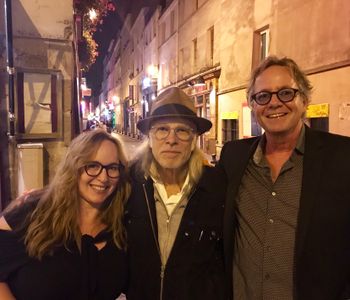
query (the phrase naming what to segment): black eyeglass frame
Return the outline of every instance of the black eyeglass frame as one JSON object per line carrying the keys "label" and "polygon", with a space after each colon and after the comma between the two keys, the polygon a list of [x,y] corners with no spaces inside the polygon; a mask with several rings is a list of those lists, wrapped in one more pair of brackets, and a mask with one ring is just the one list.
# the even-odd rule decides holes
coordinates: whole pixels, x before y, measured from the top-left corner
{"label": "black eyeglass frame", "polygon": [[[86,174],[91,177],[97,177],[101,174],[103,169],[105,169],[108,177],[114,179],[115,179],[119,177],[121,172],[124,168],[124,165],[116,163],[108,164],[109,165],[104,165],[99,162],[95,161],[91,161],[93,162],[89,162],[83,166]],[[93,164],[96,165],[97,165],[101,168],[100,169],[97,174],[92,174],[88,172],[88,166]],[[117,166],[118,168],[119,174],[116,176],[110,176],[109,171],[112,167],[114,167]]]}
{"label": "black eyeglass frame", "polygon": [[[181,127],[181,126],[174,128],[170,128],[170,127],[166,125],[161,125],[163,126],[153,126],[150,128],[150,132],[153,132],[154,137],[158,140],[164,140],[168,138],[170,134],[171,130],[173,130],[175,134],[175,135],[179,140],[184,141],[186,142],[191,140],[195,134],[196,131],[193,128],[189,127]],[[155,129],[165,128],[169,129],[168,133],[165,137],[161,138],[156,137],[156,133]],[[182,138],[178,136],[177,131],[179,130],[188,130],[190,133],[188,139],[182,139]]]}
{"label": "black eyeglass frame", "polygon": [[[251,97],[257,104],[262,105],[267,105],[271,100],[273,95],[276,95],[280,102],[281,101],[283,103],[287,103],[293,101],[296,96],[297,93],[300,92],[299,89],[291,88],[282,88],[277,91],[273,92],[267,91],[261,91],[254,94]],[[279,94],[281,91],[285,91],[286,90],[292,90],[293,92],[293,97],[289,100],[283,100],[281,99]],[[263,103],[260,102],[260,103],[256,100],[256,96],[261,93],[264,93],[269,94],[269,99],[267,102]]]}

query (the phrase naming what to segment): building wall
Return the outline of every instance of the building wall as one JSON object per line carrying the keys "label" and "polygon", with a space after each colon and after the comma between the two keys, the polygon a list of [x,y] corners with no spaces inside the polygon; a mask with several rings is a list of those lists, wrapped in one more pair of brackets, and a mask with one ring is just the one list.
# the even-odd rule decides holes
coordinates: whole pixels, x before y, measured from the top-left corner
{"label": "building wall", "polygon": [[177,70],[178,50],[177,52],[178,34],[177,30],[178,24],[177,20],[178,12],[178,1],[176,0],[171,2],[171,4],[162,14],[159,19],[158,24],[159,40],[158,38],[159,46],[159,70],[158,89],[161,90],[176,83],[177,81]]}
{"label": "building wall", "polygon": [[[193,3],[185,1],[180,1],[179,12],[186,12],[182,18],[179,14],[179,44],[178,49],[184,54],[179,63],[179,78],[185,78],[197,73],[206,68],[217,64],[221,64],[219,52],[221,44],[220,38],[221,34],[220,23],[220,1],[216,0],[205,1],[200,1],[200,4],[196,9]],[[214,26],[214,55],[213,62],[208,65],[207,57],[208,45],[208,30]],[[196,56],[194,52],[194,40],[196,40],[197,47]]]}
{"label": "building wall", "polygon": [[142,8],[131,27],[130,35],[130,39],[134,45],[132,53],[133,57],[133,75],[130,79],[129,86],[133,90],[132,94],[129,94],[130,110],[129,114],[130,124],[130,134],[134,137],[138,137],[139,133],[136,127],[137,122],[142,114],[142,83],[144,76],[145,72],[144,61],[144,34],[146,18],[146,14],[148,13],[149,8]]}
{"label": "building wall", "polygon": [[[348,0],[234,0],[175,0],[166,2],[166,6],[162,8],[159,17],[155,11],[149,23],[145,24],[144,39],[142,54],[133,52],[128,47],[127,40],[136,37],[139,33],[135,32],[134,37],[129,37],[130,28],[135,25],[129,17],[125,22],[120,39],[122,47],[122,53],[120,61],[122,78],[121,100],[128,96],[129,73],[130,67],[139,64],[141,56],[144,63],[143,78],[147,76],[147,66],[158,65],[158,79],[157,86],[158,92],[171,85],[179,86],[194,98],[202,93],[210,93],[210,119],[214,124],[213,128],[206,137],[217,142],[219,152],[223,142],[222,127],[224,118],[236,118],[238,125],[238,139],[249,136],[250,115],[247,105],[245,92],[251,71],[259,62],[259,39],[261,31],[267,30],[267,54],[292,57],[308,75],[314,87],[311,103],[316,104],[328,103],[329,107],[329,131],[350,136],[350,87],[348,83],[350,63],[350,29],[349,24],[350,4]],[[192,84],[201,75],[205,81],[205,87],[195,89]],[[154,40],[148,36],[156,21],[157,32]],[[213,28],[213,49],[210,48],[210,32]],[[157,39],[158,49],[153,45]]]}
{"label": "building wall", "polygon": [[[64,0],[56,3],[43,0],[12,0],[14,62],[17,80],[19,72],[41,74],[55,74],[61,88],[58,89],[57,101],[59,114],[58,119],[58,130],[56,134],[45,133],[51,131],[43,128],[44,134],[21,134],[20,139],[17,133],[10,150],[14,156],[10,166],[11,170],[12,196],[15,197],[17,193],[17,164],[16,147],[17,143],[39,142],[44,144],[44,184],[48,183],[54,175],[56,167],[73,136],[73,124],[75,117],[72,107],[72,102],[74,98],[75,70],[76,63],[73,42],[73,4],[71,0]],[[4,23],[0,21],[0,63],[3,71],[6,56],[1,50],[5,48],[5,34]],[[18,107],[16,96],[16,113],[25,107]],[[4,11],[0,10],[1,20],[4,20]],[[42,92],[50,95],[43,86]],[[16,126],[20,126],[18,117]]]}
{"label": "building wall", "polygon": [[[221,16],[222,24],[221,28],[220,61],[222,72],[220,77],[219,102],[219,117],[224,112],[231,112],[238,110],[240,137],[243,137],[243,113],[242,108],[245,103],[245,90],[253,63],[253,37],[255,32],[264,27],[269,27],[269,54],[292,57],[309,76],[314,88],[311,100],[312,104],[329,103],[329,131],[350,136],[350,121],[339,117],[339,108],[349,102],[350,85],[348,85],[350,56],[350,29],[348,21],[350,10],[350,2],[345,0],[328,1],[324,0],[315,0],[305,1],[297,0],[289,1],[283,0],[275,1],[251,0],[231,1],[222,1],[221,10]],[[219,132],[222,132],[222,121],[219,121]],[[219,145],[223,139],[219,136]]]}
{"label": "building wall", "polygon": [[343,135],[350,136],[350,89],[349,85],[350,73],[350,67],[344,67],[328,71],[311,75],[309,77],[314,88],[312,95],[312,100],[311,104],[316,104],[329,103],[329,131],[335,133]]}

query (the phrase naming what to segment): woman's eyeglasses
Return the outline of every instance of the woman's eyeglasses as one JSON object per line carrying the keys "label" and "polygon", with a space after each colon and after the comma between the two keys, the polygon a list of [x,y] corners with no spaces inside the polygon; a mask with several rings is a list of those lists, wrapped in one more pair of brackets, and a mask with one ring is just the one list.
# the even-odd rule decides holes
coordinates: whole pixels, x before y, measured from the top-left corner
{"label": "woman's eyeglasses", "polygon": [[122,164],[114,163],[107,165],[102,165],[101,163],[97,162],[88,162],[84,167],[86,174],[92,177],[96,177],[100,175],[103,169],[105,169],[108,177],[113,178],[118,178],[120,174],[121,169],[125,167]]}
{"label": "woman's eyeglasses", "polygon": [[284,103],[292,101],[295,97],[297,92],[299,92],[299,90],[298,89],[290,88],[284,88],[275,92],[263,91],[257,93],[251,96],[251,97],[256,103],[260,105],[264,105],[268,104],[271,100],[273,94],[274,95],[275,94],[280,101]]}

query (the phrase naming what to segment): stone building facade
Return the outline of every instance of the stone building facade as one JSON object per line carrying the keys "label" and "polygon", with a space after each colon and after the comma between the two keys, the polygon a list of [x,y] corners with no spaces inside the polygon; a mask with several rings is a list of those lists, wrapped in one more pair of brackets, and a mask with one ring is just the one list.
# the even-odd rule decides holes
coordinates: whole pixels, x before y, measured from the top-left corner
{"label": "stone building facade", "polygon": [[[136,24],[130,17],[123,27],[138,28],[138,33],[143,32],[144,45],[135,52],[124,51],[128,66],[136,65],[143,60],[144,71],[138,77],[139,83],[146,78],[147,88],[143,87],[141,93],[148,105],[140,105],[137,109],[137,114],[145,117],[151,96],[145,92],[150,90],[149,76],[145,71],[150,64],[157,72],[152,77],[152,93],[153,97],[169,86],[180,86],[192,97],[197,109],[197,114],[213,121],[213,129],[199,140],[201,148],[209,154],[219,153],[223,144],[227,141],[261,134],[261,129],[252,116],[246,100],[246,87],[252,69],[267,55],[287,56],[293,58],[307,74],[314,88],[306,122],[312,127],[344,135],[350,136],[350,30],[348,19],[350,12],[350,2],[346,0],[305,0],[174,0],[165,2],[156,10],[149,10],[154,13],[145,24]],[[157,23],[154,39],[159,47],[150,49],[148,28],[153,27]],[[121,73],[121,80],[125,82],[125,86],[136,84],[127,74]],[[116,94],[127,107],[125,88],[124,93]],[[143,39],[132,35],[132,31],[127,31],[131,33],[128,40]],[[123,65],[123,53],[118,64]],[[132,132],[127,127],[126,132]]]}
{"label": "stone building facade", "polygon": [[[80,132],[79,105],[79,88],[77,80],[79,76],[75,43],[75,23],[73,13],[73,0],[66,0],[55,2],[40,0],[14,0],[12,4],[13,46],[15,78],[15,133],[13,137],[7,137],[8,127],[8,107],[9,99],[6,66],[6,48],[4,7],[0,7],[0,90],[1,116],[0,125],[2,144],[1,148],[2,156],[7,158],[1,160],[2,195],[6,195],[6,199],[2,198],[3,207],[9,199],[14,197],[24,189],[41,187],[39,186],[23,186],[19,189],[20,181],[23,181],[23,177],[33,177],[36,170],[23,167],[23,159],[20,145],[29,148],[33,143],[42,145],[42,169],[37,171],[41,173],[42,185],[47,184],[54,174],[55,167],[65,151],[67,146],[75,135]],[[5,192],[10,181],[11,183],[10,191]]]}

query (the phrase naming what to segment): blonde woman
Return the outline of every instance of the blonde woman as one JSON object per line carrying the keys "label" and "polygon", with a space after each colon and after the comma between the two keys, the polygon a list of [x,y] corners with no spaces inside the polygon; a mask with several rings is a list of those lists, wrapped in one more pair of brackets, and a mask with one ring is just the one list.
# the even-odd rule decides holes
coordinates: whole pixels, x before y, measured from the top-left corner
{"label": "blonde woman", "polygon": [[7,299],[60,299],[84,299],[115,300],[125,287],[127,279],[127,270],[125,248],[125,233],[122,222],[124,204],[130,193],[130,187],[126,177],[127,163],[120,142],[103,130],[96,130],[81,134],[73,140],[64,158],[58,168],[52,183],[45,189],[31,193],[23,203],[6,210],[0,220],[0,299]]}

